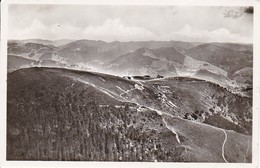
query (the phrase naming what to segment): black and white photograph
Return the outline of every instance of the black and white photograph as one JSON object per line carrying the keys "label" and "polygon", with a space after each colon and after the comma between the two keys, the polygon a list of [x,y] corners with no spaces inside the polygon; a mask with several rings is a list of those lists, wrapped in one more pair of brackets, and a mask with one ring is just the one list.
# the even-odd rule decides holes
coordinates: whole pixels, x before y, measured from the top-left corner
{"label": "black and white photograph", "polygon": [[252,163],[253,151],[253,89],[253,71],[254,39],[253,35],[254,25],[254,6],[198,6],[158,5],[56,4],[7,4],[7,44],[6,96],[6,147],[3,151],[7,161],[62,161],[85,162],[159,162],[176,163]]}

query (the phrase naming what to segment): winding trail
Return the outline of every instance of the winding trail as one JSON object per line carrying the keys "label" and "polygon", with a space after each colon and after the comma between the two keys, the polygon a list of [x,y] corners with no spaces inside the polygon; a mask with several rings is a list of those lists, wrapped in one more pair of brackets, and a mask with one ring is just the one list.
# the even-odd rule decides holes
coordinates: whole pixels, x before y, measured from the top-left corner
{"label": "winding trail", "polygon": [[[102,87],[97,86],[85,80],[80,77],[75,77],[67,76],[71,78],[72,78],[84,83],[88,84],[88,85],[92,86],[97,89],[109,96],[121,102],[126,102],[133,103],[139,106],[140,107],[142,106],[150,110],[157,112],[158,115],[164,115],[172,117],[176,117],[172,115],[167,113],[150,107],[143,105],[142,105],[135,101],[130,101],[123,97],[123,94],[126,94],[138,88],[135,87],[131,89],[127,90],[126,91],[121,88],[117,86],[116,87],[123,92],[119,95],[115,94],[115,93],[108,90]],[[162,117],[162,119],[166,127],[167,128],[172,132],[174,133],[177,141],[180,145],[180,141],[178,133],[177,133],[173,127],[169,126],[167,122],[166,122],[164,117]],[[226,160],[225,155],[225,144],[227,140],[227,134],[225,130],[220,128],[219,129],[224,132],[225,138],[222,145],[222,155],[223,159],[226,163],[230,163]],[[196,122],[196,123],[204,125],[205,124],[201,123]],[[142,83],[141,86],[143,86]],[[193,122],[195,121],[190,121]],[[210,126],[209,124],[208,126]],[[211,127],[213,127],[212,125]]]}
{"label": "winding trail", "polygon": [[123,92],[118,96],[122,96],[121,97],[125,94],[127,94],[132,91],[136,90],[136,88],[132,88],[128,90],[124,91],[126,90],[124,90],[118,86],[115,87],[117,88],[121,91]]}
{"label": "winding trail", "polygon": [[244,156],[244,163],[246,163],[246,157],[247,157],[250,145],[250,141],[248,139],[248,144],[247,148],[246,153]]}
{"label": "winding trail", "polygon": [[[152,111],[155,111],[158,115],[162,116],[161,115],[171,116],[169,117],[175,117],[172,115],[167,113],[150,107],[143,105],[142,105],[135,101],[132,101],[128,100],[120,94],[121,95],[118,95],[111,91],[99,86],[93,84],[83,79],[81,78],[83,77],[74,77],[67,75],[67,77],[72,78],[70,79],[76,80],[83,83],[87,84],[97,89],[107,95],[116,100],[121,101],[119,102],[124,102],[133,103],[140,107],[142,107],[142,106]],[[134,89],[135,91],[135,88]]]}
{"label": "winding trail", "polygon": [[[165,118],[162,119],[166,127],[167,128],[172,132],[175,134],[176,139],[179,144],[180,144],[180,141],[178,133],[174,130],[175,129],[168,125],[168,124],[165,120]],[[185,149],[186,151],[186,148]],[[187,151],[186,152],[187,154]]]}
{"label": "winding trail", "polygon": [[224,132],[225,137],[224,141],[222,145],[222,156],[225,162],[228,163],[230,163],[226,160],[225,155],[225,149],[224,151],[226,140],[227,142],[227,134],[225,130],[224,129],[220,129]]}

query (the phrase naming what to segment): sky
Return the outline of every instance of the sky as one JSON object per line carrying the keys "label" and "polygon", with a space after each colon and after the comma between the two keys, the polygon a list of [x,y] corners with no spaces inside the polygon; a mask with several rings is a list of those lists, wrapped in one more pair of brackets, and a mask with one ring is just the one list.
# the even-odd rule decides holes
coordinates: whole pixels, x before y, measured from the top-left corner
{"label": "sky", "polygon": [[110,42],[113,41],[147,41],[151,40],[158,41],[178,41],[201,42],[224,42],[247,43],[252,43],[253,39],[253,13],[246,11],[241,7],[216,7],[175,6],[123,6],[107,5],[103,6],[99,5],[28,5],[22,4],[18,5],[9,5],[8,22],[8,39],[46,39],[50,40],[67,39],[71,39],[76,40],[80,39],[99,40]]}

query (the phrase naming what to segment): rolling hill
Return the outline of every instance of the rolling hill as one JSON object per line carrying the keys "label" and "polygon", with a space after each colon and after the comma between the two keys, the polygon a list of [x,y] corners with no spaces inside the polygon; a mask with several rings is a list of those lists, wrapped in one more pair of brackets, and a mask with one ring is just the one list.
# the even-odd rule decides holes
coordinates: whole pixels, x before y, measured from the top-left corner
{"label": "rolling hill", "polygon": [[51,53],[55,52],[58,48],[54,46],[50,45],[46,45],[38,43],[23,43],[19,41],[20,42],[8,42],[8,54],[10,55],[14,55],[23,57],[35,60],[39,60],[39,59],[42,55],[47,53]]}
{"label": "rolling hill", "polygon": [[47,160],[124,161],[163,161],[186,162],[251,162],[251,153],[252,99],[233,94],[216,84],[191,78],[167,78],[147,80],[130,80],[113,75],[56,68],[29,68],[17,70],[8,74],[7,121],[7,160]]}
{"label": "rolling hill", "polygon": [[36,43],[46,45],[52,45],[56,47],[57,47],[68,44],[69,43],[75,41],[73,40],[65,39],[55,40],[51,40],[35,39],[27,39],[25,40],[8,40],[9,43],[24,43],[22,44],[31,43]]}
{"label": "rolling hill", "polygon": [[[209,43],[205,44],[197,43],[199,44],[177,41],[153,41],[131,42],[109,42],[89,40],[79,40],[75,41],[69,40],[59,40],[55,41],[35,39],[27,40],[10,40],[8,43],[8,55],[14,55],[36,60],[40,60],[53,57],[58,57],[62,60],[70,64],[77,64],[82,63],[87,64],[91,62],[100,62],[97,68],[101,68],[103,64],[107,64],[119,59],[121,56],[130,55],[135,52],[139,53],[140,51],[145,49],[157,57],[156,58],[175,62],[183,64],[184,53],[186,57],[190,57],[198,61],[202,61],[206,64],[213,65],[216,67],[212,69],[219,69],[217,73],[221,73],[223,75],[225,71],[231,76],[238,70],[247,67],[252,67],[253,51],[252,45],[248,44],[222,43]],[[192,67],[192,63],[187,65]],[[158,64],[166,64],[161,62]]]}
{"label": "rolling hill", "polygon": [[105,64],[105,69],[109,72],[113,74],[118,74],[122,75],[126,74],[139,75],[144,75],[148,74],[153,76],[162,75],[169,77],[170,76],[191,76],[197,72],[201,70],[209,71],[217,76],[221,76],[225,77],[227,74],[225,71],[215,66],[203,61],[196,60],[182,53],[174,47],[162,47],[164,48],[154,49],[142,48],[130,53],[121,56],[113,60],[107,64]]}
{"label": "rolling hill", "polygon": [[217,44],[212,43],[214,44],[208,43],[210,44],[203,44],[186,50],[185,53],[186,54],[195,59],[207,62],[216,66],[226,71],[227,71],[229,76],[232,76],[236,71],[245,67],[252,67],[253,65],[253,59],[252,48],[247,46],[249,45],[244,45],[246,49],[245,51],[242,47],[238,45],[232,44],[234,45],[221,44],[217,43]]}
{"label": "rolling hill", "polygon": [[38,44],[37,48],[45,48],[49,47],[48,52],[65,58],[70,62],[77,63],[84,61],[86,63],[87,61],[96,60],[100,61],[103,63],[107,63],[121,55],[129,53],[142,48],[157,49],[163,47],[175,47],[182,50],[195,46],[192,44],[187,42],[175,41],[154,41],[132,42],[120,42],[116,41],[112,42],[97,41],[91,40],[75,40],[77,41],[69,40],[57,40],[53,41],[49,40],[33,39],[28,40],[9,40],[8,47],[9,48],[8,53],[15,55],[25,54],[30,55],[36,54],[34,49],[36,44]]}
{"label": "rolling hill", "polygon": [[246,67],[244,68],[243,68],[237,71],[232,75],[232,79],[236,80],[239,83],[245,84],[249,86],[250,86],[254,85],[252,84],[253,78],[253,68],[251,67]]}
{"label": "rolling hill", "polygon": [[19,69],[27,67],[36,66],[37,64],[37,62],[33,60],[17,56],[13,55],[8,55],[8,60],[7,64],[8,72],[9,72]]}
{"label": "rolling hill", "polygon": [[253,52],[253,45],[251,44],[247,44],[231,43],[211,43],[211,44],[224,47],[231,49],[235,51],[246,53],[251,54],[252,56]]}
{"label": "rolling hill", "polygon": [[73,59],[68,59],[70,60],[79,59],[80,61],[84,61],[97,60],[103,62],[103,63],[107,63],[120,56],[125,54],[130,53],[142,48],[155,49],[157,49],[163,47],[176,47],[182,49],[186,49],[192,47],[193,45],[189,43],[185,42],[169,41],[170,42],[164,41],[155,41],[133,42],[116,42],[118,41],[108,43],[108,42],[101,41],[87,40],[79,40],[70,43],[60,47],[62,48],[56,53],[66,58],[73,57]]}

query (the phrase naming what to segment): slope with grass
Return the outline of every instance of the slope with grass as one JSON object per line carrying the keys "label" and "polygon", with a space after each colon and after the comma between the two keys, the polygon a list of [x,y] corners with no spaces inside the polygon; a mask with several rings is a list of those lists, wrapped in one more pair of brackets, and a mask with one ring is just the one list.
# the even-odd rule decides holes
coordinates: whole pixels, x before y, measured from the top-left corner
{"label": "slope with grass", "polygon": [[47,71],[60,74],[60,75],[67,76],[73,79],[82,81],[100,88],[131,102],[150,107],[157,110],[167,112],[170,114],[202,122],[206,122],[212,125],[220,126],[222,128],[235,130],[242,133],[251,134],[252,130],[252,99],[247,97],[243,97],[238,94],[234,94],[218,85],[210,82],[193,78],[179,77],[150,80],[129,80],[116,76],[98,73],[79,71],[75,71],[50,68]]}
{"label": "slope with grass", "polygon": [[8,55],[8,59],[7,66],[8,72],[9,72],[19,69],[32,66],[35,65],[37,65],[37,62],[33,60],[25,58],[20,57],[18,56],[12,55]]}
{"label": "slope with grass", "polygon": [[180,141],[179,148],[183,150],[181,157],[194,160],[199,160],[203,162],[216,162],[216,160],[220,162],[235,162],[239,160],[239,162],[251,162],[252,157],[249,150],[251,150],[251,142],[252,140],[250,136],[242,135],[235,132],[214,127],[196,122],[193,122],[188,120],[184,120],[180,118],[166,116],[164,120],[168,123],[168,127],[173,128],[178,134]]}

